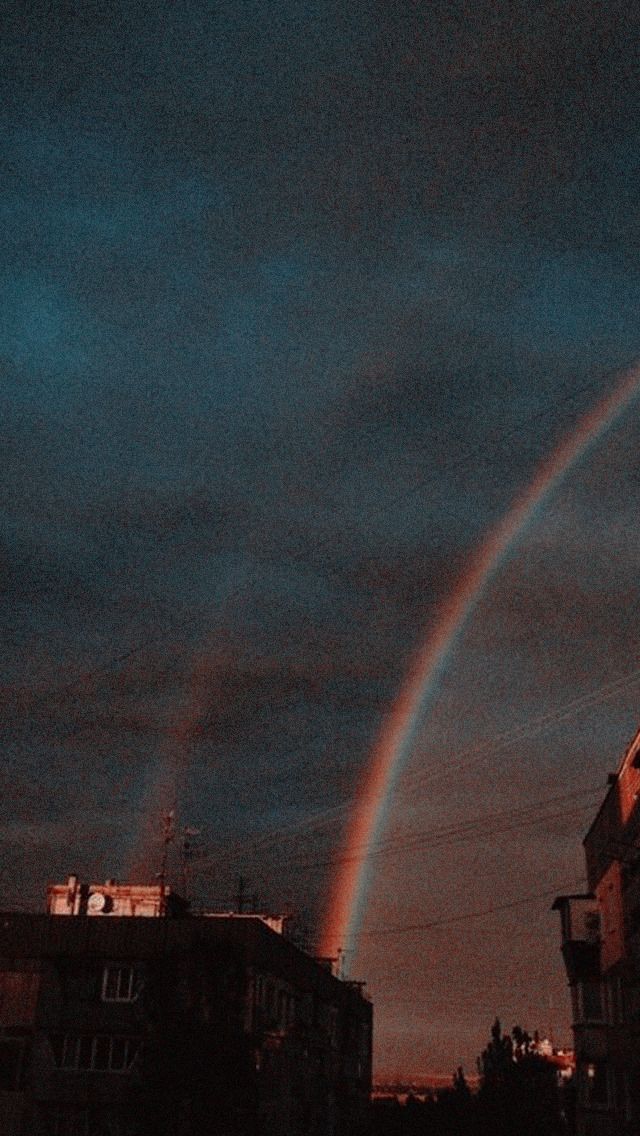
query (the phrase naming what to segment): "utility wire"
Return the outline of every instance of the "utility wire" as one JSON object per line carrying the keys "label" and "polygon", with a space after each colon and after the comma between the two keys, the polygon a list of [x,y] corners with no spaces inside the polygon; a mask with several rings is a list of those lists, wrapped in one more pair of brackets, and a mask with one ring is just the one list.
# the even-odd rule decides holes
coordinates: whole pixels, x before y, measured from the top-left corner
{"label": "utility wire", "polygon": [[[558,795],[534,802],[524,808],[509,809],[480,816],[457,825],[442,827],[410,834],[408,838],[390,839],[371,846],[361,845],[354,855],[326,857],[318,860],[312,860],[301,855],[296,856],[283,849],[272,832],[269,837],[269,844],[278,857],[281,853],[288,862],[306,870],[331,867],[375,856],[387,856],[433,848],[453,843],[465,843],[496,836],[524,826],[581,815],[602,797],[602,791],[596,788]],[[581,798],[588,798],[589,803],[572,809],[546,811],[547,806]],[[237,850],[235,858],[229,857],[228,850],[215,850],[208,854],[205,860],[217,860],[223,854],[226,865],[238,861],[244,852],[242,848]]]}
{"label": "utility wire", "polygon": [[640,667],[598,688],[534,718],[513,729],[500,733],[493,738],[463,750],[454,758],[447,761],[447,770],[424,771],[406,779],[404,784],[414,788],[419,785],[448,776],[452,770],[459,771],[480,763],[484,757],[494,755],[516,741],[535,736],[554,728],[573,716],[579,711],[589,709],[617,695],[640,681]]}
{"label": "utility wire", "polygon": [[450,843],[458,843],[508,832],[521,825],[526,826],[582,813],[602,797],[601,791],[596,798],[593,789],[585,793],[567,795],[566,800],[578,797],[588,797],[588,802],[571,810],[562,809],[551,812],[527,810],[515,810],[511,813],[489,815],[456,827],[428,830],[407,840],[392,840],[370,847],[363,845],[352,855],[335,857],[322,861],[303,863],[303,867],[327,867],[354,862],[373,856],[386,856],[422,850]]}
{"label": "utility wire", "polygon": [[369,851],[363,851],[358,855],[334,857],[318,861],[303,861],[300,866],[306,870],[321,868],[334,868],[340,865],[360,862],[371,857],[393,857],[411,852],[425,851],[456,844],[463,844],[493,840],[498,836],[515,831],[521,827],[529,827],[542,823],[568,819],[579,816],[591,811],[596,801],[577,808],[537,814],[531,817],[520,817],[515,821],[495,825],[491,831],[486,831],[479,828],[470,829],[464,828],[457,832],[426,834],[422,841],[406,845],[400,844],[385,848],[374,848]]}
{"label": "utility wire", "polygon": [[[640,677],[640,667],[575,699],[569,700],[553,710],[530,719],[512,730],[499,732],[493,739],[486,739],[478,745],[459,751],[458,758],[482,759],[487,756],[494,756],[512,742],[533,736],[566,720],[587,706],[591,707],[611,697],[635,683]],[[238,854],[242,855],[245,850],[254,850],[290,839],[298,839],[305,830],[314,831],[340,823],[342,816],[353,809],[353,801],[348,800],[290,824],[272,828],[259,836],[242,843],[238,849]],[[415,785],[427,780],[434,781],[442,777],[449,777],[452,769],[468,768],[477,762],[460,760],[447,756],[441,759],[442,769],[413,779],[403,776],[403,784]],[[595,794],[599,790],[595,785],[592,790]]]}
{"label": "utility wire", "polygon": [[582,876],[579,880],[567,885],[558,885],[553,888],[547,888],[543,891],[532,893],[515,900],[480,909],[472,909],[449,916],[439,917],[421,923],[403,924],[388,927],[380,927],[369,930],[363,930],[360,936],[369,938],[401,935],[428,930],[442,926],[484,918],[490,915],[524,906],[549,896],[567,893],[586,883],[586,878]]}

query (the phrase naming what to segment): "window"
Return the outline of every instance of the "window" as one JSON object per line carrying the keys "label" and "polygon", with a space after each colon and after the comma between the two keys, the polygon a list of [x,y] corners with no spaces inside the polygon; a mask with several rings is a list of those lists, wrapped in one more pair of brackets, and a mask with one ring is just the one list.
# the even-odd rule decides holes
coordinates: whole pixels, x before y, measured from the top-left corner
{"label": "window", "polygon": [[291,993],[288,1000],[288,1026],[294,1026],[297,1019],[297,998]]}
{"label": "window", "polygon": [[587,941],[592,942],[597,942],[600,936],[601,925],[600,914],[596,912],[588,912],[585,917],[584,923]]}
{"label": "window", "polygon": [[606,986],[607,998],[607,1021],[611,1024],[617,1024],[624,1023],[625,1019],[624,988],[619,976],[608,977]]}
{"label": "window", "polygon": [[614,1072],[614,1094],[616,1107],[624,1114],[626,1119],[631,1119],[627,1116],[628,1108],[628,1097],[626,1080],[624,1071],[617,1068]]}
{"label": "window", "polygon": [[41,1123],[37,1132],[52,1136],[124,1136],[131,1133],[135,1130],[130,1119],[127,1123],[118,1109],[114,1111],[112,1104],[107,1108],[88,1108],[83,1105],[65,1104],[49,1102],[40,1105]]}
{"label": "window", "polygon": [[44,1105],[42,1109],[45,1118],[47,1136],[90,1136],[89,1114],[87,1108],[69,1105]]}
{"label": "window", "polygon": [[581,1000],[582,1020],[587,1021],[604,1021],[603,1008],[602,988],[599,980],[595,979],[581,983]]}
{"label": "window", "polygon": [[283,989],[279,989],[278,994],[277,1025],[282,1029],[286,1028],[288,1022],[287,1003],[287,994]]}
{"label": "window", "polygon": [[73,1072],[93,1071],[100,1072],[128,1072],[133,1064],[139,1050],[139,1040],[135,1038],[105,1035],[65,1035],[58,1044],[53,1046],[59,1068]]}
{"label": "window", "polygon": [[24,1041],[18,1038],[9,1038],[5,1037],[0,1040],[0,1091],[20,1091],[23,1087],[23,1076],[25,1045]]}
{"label": "window", "polygon": [[587,1078],[587,1102],[589,1106],[605,1107],[609,1104],[608,1081],[608,1072],[606,1063],[602,1061],[588,1063],[586,1068]]}
{"label": "window", "polygon": [[102,982],[102,991],[101,995],[102,1001],[111,1002],[132,1002],[138,997],[138,986],[135,968],[131,965],[109,964],[104,967]]}

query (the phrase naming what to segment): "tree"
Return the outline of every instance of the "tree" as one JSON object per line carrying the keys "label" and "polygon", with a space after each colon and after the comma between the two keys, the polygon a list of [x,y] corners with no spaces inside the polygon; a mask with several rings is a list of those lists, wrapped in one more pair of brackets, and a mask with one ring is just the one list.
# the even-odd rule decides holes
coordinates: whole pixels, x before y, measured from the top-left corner
{"label": "tree", "polygon": [[480,1087],[478,1098],[478,1116],[481,1131],[497,1136],[561,1136],[566,1130],[562,1116],[556,1070],[553,1064],[537,1052],[533,1038],[518,1025],[513,1028],[511,1035],[502,1032],[500,1020],[496,1019],[492,1027],[489,1041],[478,1060]]}

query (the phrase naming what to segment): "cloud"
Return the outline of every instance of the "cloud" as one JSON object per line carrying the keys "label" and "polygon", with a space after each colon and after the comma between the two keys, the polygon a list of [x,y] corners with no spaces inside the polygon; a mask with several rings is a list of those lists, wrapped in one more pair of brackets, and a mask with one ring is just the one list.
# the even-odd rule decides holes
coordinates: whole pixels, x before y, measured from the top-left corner
{"label": "cloud", "polygon": [[[631,107],[635,61],[628,12],[617,5],[471,6],[462,19],[455,3],[318,6],[185,2],[160,13],[118,2],[108,14],[67,4],[37,20],[8,5],[0,77],[5,245],[0,269],[3,439],[2,594],[5,847],[20,839],[19,818],[36,833],[21,862],[21,887],[34,898],[49,874],[105,872],[126,861],[137,830],[147,830],[152,875],[161,809],[175,792],[181,815],[215,837],[206,884],[230,895],[245,864],[265,898],[291,897],[315,911],[384,715],[403,684],[408,662],[485,535],[578,417],[610,387],[612,372],[640,352],[637,322],[637,118]],[[389,834],[492,807],[515,807],[542,785],[588,778],[605,768],[637,710],[633,683],[603,689],[624,674],[635,647],[637,426],[630,415],[624,430],[584,456],[496,574],[457,643],[418,730],[390,815]],[[463,906],[481,853],[488,894],[515,864],[527,879],[576,862],[576,815],[517,838],[381,865],[369,922]],[[481,982],[488,966],[524,999],[515,953],[498,917],[459,936],[460,972]],[[379,992],[407,979],[426,993],[445,983],[447,930],[423,947],[443,952],[428,975],[412,969],[415,941],[363,957]],[[465,989],[447,1021],[432,997],[448,1063],[457,1037],[469,1036],[470,995]],[[555,938],[525,925],[518,943],[547,984]],[[384,1012],[388,1056],[399,1051],[397,1021]],[[305,830],[304,821],[326,812],[332,823]],[[481,989],[478,1013],[494,1013]],[[418,1044],[405,1009],[405,1037]]]}

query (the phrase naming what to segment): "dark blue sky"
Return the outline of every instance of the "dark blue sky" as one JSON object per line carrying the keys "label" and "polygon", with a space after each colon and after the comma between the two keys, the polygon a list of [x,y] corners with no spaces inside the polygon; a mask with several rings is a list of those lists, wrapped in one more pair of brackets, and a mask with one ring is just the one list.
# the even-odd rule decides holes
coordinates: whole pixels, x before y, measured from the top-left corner
{"label": "dark blue sky", "polygon": [[[265,904],[299,908],[313,927],[370,747],[411,656],[483,536],[555,445],[640,355],[638,21],[623,3],[186,3],[60,3],[4,4],[0,80],[0,348],[3,452],[2,539],[3,720],[6,767],[0,835],[8,866],[2,881],[5,902],[37,906],[49,877],[124,874],[141,858],[158,810],[158,789],[178,770],[181,820],[201,827],[208,853],[193,878],[198,897],[228,903],[241,871]],[[442,1069],[474,1057],[495,1014],[567,1036],[568,1013],[550,899],[581,875],[580,840],[603,782],[637,725],[638,407],[567,478],[495,581],[453,659],[397,793],[388,829],[394,855],[380,855],[359,966],[377,1002],[379,1066]],[[404,847],[409,833],[423,833],[582,791],[584,798],[543,808],[517,837],[492,825],[461,845]],[[540,892],[539,902],[460,924],[452,976],[451,929],[376,938],[376,930],[483,909]]]}

